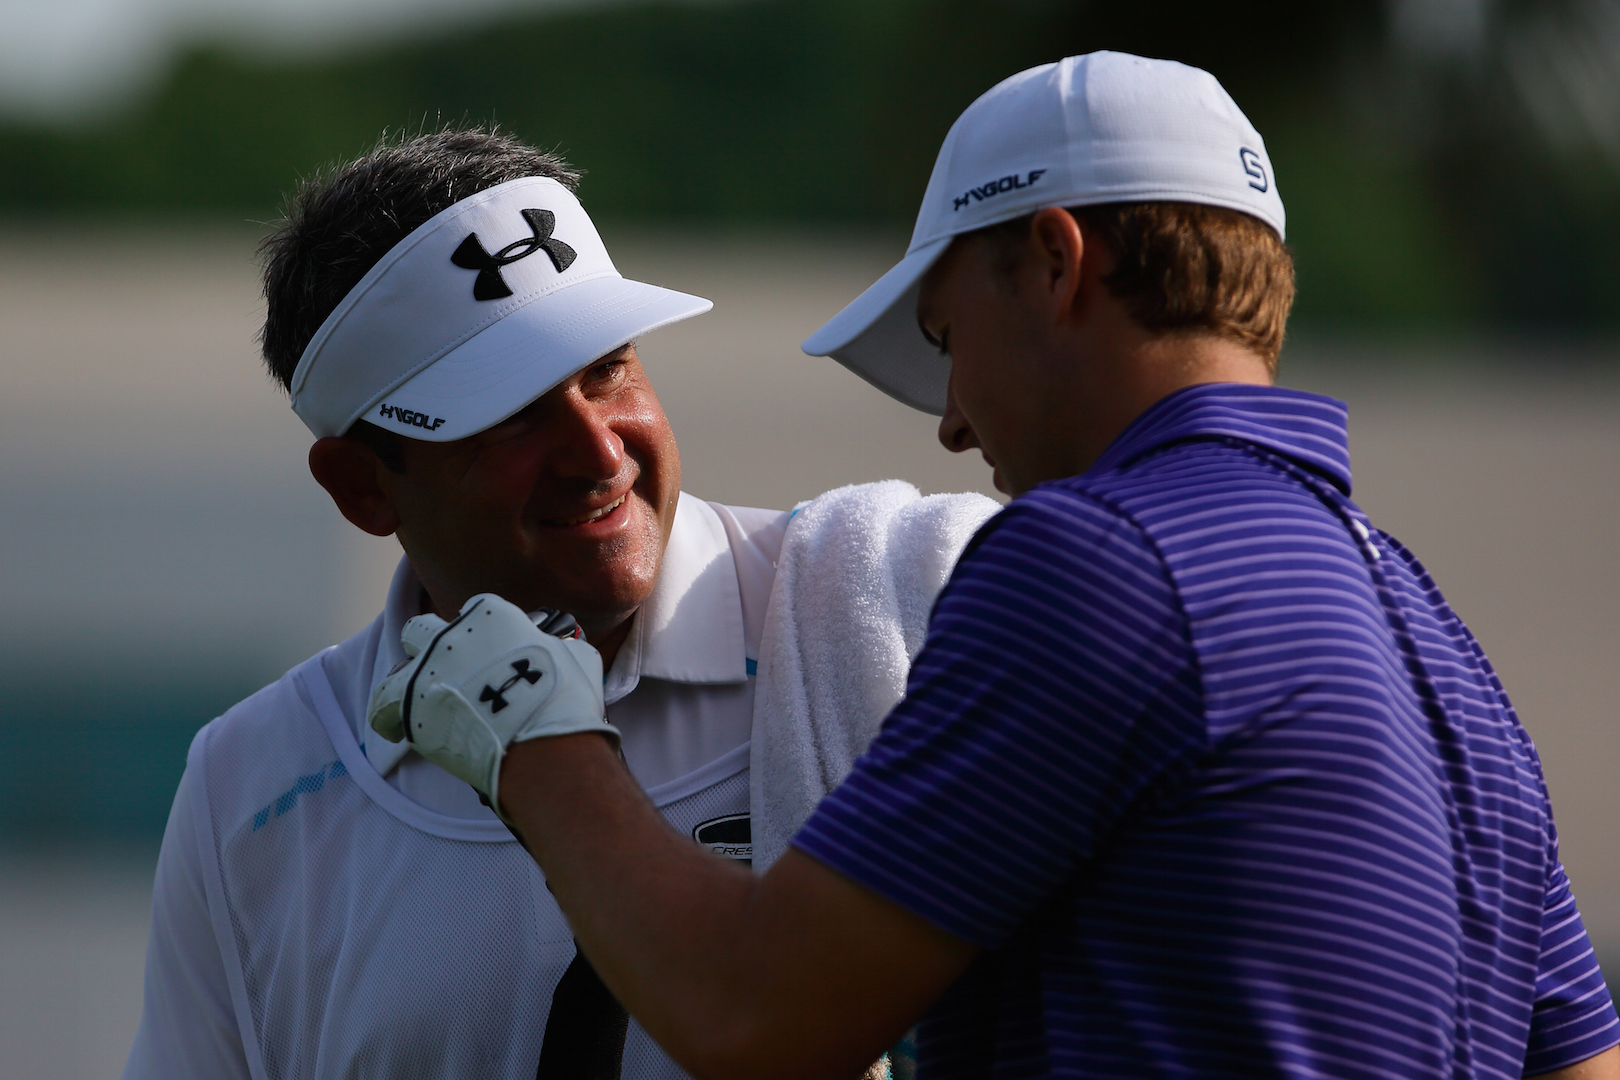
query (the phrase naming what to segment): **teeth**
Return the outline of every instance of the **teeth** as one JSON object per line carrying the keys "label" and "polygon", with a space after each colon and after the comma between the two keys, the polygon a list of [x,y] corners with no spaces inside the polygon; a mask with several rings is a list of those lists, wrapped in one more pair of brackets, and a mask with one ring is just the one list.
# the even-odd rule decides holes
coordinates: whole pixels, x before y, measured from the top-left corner
{"label": "teeth", "polygon": [[562,524],[570,526],[585,524],[598,519],[611,512],[623,503],[625,496],[621,496],[619,499],[586,515],[577,518],[564,520]]}

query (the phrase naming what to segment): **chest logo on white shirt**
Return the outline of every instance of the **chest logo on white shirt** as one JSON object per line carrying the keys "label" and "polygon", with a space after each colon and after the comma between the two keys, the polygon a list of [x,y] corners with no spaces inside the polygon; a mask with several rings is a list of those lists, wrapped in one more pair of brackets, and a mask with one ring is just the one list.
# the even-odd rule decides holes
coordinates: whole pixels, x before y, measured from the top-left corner
{"label": "chest logo on white shirt", "polygon": [[717,855],[751,864],[753,855],[750,814],[743,813],[722,816],[701,823],[693,829],[692,835],[699,844]]}

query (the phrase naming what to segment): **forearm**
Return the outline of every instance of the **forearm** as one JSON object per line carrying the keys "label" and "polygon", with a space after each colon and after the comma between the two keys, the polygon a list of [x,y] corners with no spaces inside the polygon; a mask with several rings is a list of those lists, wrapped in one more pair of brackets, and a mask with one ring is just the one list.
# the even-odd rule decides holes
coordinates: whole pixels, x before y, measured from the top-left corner
{"label": "forearm", "polygon": [[695,1018],[736,1015],[727,999],[740,986],[728,945],[707,924],[730,924],[734,931],[757,885],[744,867],[711,856],[674,833],[651,806],[603,738],[579,736],[514,745],[502,769],[503,809],[519,828],[587,955],[607,984],[657,1040],[678,1058],[679,1035],[707,1028]]}
{"label": "forearm", "polygon": [[971,959],[972,949],[794,852],[762,878],[702,850],[670,829],[643,795],[604,738],[582,735],[520,744],[511,749],[501,775],[502,804],[542,868],[583,949],[622,1003],[677,1062],[697,1076],[855,1076],[916,1018]]}

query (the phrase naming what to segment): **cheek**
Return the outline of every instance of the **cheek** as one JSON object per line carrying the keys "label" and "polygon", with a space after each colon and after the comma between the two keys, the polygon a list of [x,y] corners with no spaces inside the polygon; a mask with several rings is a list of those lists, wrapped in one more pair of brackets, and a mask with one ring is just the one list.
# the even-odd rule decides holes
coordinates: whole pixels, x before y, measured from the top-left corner
{"label": "cheek", "polygon": [[959,406],[981,434],[984,428],[1019,423],[1018,414],[1030,404],[1032,382],[1026,366],[1030,359],[1027,327],[1009,312],[1003,296],[982,299],[973,318],[966,320],[960,338],[954,324],[952,331],[953,390]]}
{"label": "cheek", "polygon": [[470,471],[458,486],[457,500],[477,512],[498,513],[505,509],[517,512],[528,502],[542,469],[543,455],[537,450],[529,450],[520,445],[507,452],[489,455],[476,470]]}
{"label": "cheek", "polygon": [[681,481],[681,466],[677,444],[667,419],[655,401],[651,406],[624,417],[614,428],[629,455],[636,461],[641,471],[637,486],[643,495],[658,504],[661,517],[666,503],[671,510]]}
{"label": "cheek", "polygon": [[633,578],[642,586],[650,589],[660,570],[667,537],[666,523],[661,515],[649,513],[632,536],[628,537],[620,555],[621,571]]}
{"label": "cheek", "polygon": [[996,363],[985,343],[969,341],[960,349],[953,348],[951,377],[953,395],[962,413],[982,436],[982,427],[998,410],[994,399],[1003,381],[996,377]]}
{"label": "cheek", "polygon": [[470,467],[444,470],[420,485],[412,507],[412,534],[419,546],[428,546],[443,559],[481,563],[514,544],[521,544],[522,517],[533,490],[538,469],[537,456],[518,445],[482,454]]}

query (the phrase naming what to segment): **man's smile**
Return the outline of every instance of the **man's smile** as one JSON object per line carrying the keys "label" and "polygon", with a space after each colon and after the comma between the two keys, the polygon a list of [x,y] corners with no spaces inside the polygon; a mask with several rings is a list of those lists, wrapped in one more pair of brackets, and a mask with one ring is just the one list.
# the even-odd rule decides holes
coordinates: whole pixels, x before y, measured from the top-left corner
{"label": "man's smile", "polygon": [[604,518],[623,504],[630,494],[626,492],[611,502],[581,515],[570,518],[548,521],[547,524],[566,527],[584,525]]}

